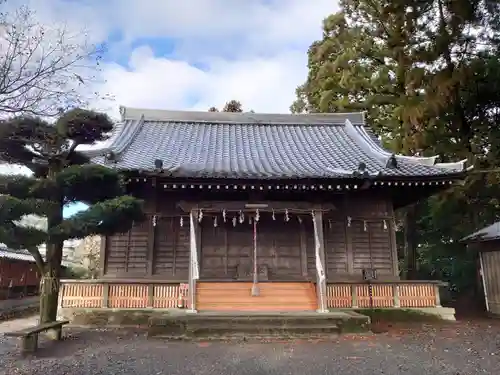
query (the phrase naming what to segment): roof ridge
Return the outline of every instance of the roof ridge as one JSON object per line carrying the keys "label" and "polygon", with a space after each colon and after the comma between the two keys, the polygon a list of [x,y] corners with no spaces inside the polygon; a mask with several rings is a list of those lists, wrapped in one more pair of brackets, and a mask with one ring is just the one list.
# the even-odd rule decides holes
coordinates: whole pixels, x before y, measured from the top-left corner
{"label": "roof ridge", "polygon": [[[144,121],[146,126],[149,123],[161,123],[170,124],[174,123],[191,124],[191,125],[202,124],[206,125],[215,124],[239,125],[246,126],[256,126],[260,125],[265,126],[337,126],[341,127],[345,126],[345,123],[320,123],[314,122],[310,123],[298,122],[266,122],[262,121],[254,122],[229,121],[217,120],[171,120],[151,119],[147,119]],[[354,126],[358,126],[369,127],[367,124],[354,124]],[[135,120],[127,119],[125,121],[133,121]]]}
{"label": "roof ridge", "polygon": [[213,123],[217,122],[228,123],[253,124],[263,123],[268,124],[293,124],[336,125],[342,123],[347,119],[358,125],[364,125],[364,114],[360,112],[330,113],[285,114],[241,112],[217,112],[185,111],[162,110],[121,107],[120,112],[122,117],[122,121],[133,120],[137,120],[141,118],[148,122],[152,121],[165,122],[186,122]]}

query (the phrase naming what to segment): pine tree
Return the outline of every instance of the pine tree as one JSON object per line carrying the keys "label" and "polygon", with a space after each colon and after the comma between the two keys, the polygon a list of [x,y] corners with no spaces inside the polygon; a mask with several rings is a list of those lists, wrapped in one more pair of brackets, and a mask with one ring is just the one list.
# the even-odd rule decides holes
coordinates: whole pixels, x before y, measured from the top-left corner
{"label": "pine tree", "polygon": [[[57,301],[61,268],[63,242],[68,239],[83,238],[89,235],[109,235],[114,233],[127,231],[135,221],[139,221],[143,219],[142,202],[126,194],[125,187],[120,175],[112,169],[97,165],[90,164],[88,159],[76,149],[81,145],[90,145],[105,139],[107,134],[112,130],[113,124],[106,115],[86,110],[74,109],[61,115],[55,123],[49,123],[40,118],[23,116],[5,120],[0,123],[0,161],[26,166],[33,172],[33,176],[24,176],[0,175],[0,242],[12,248],[22,248],[30,250],[42,275],[40,321],[44,322],[55,321],[57,313]],[[26,215],[32,214],[47,218],[47,229],[43,230],[21,225],[19,221]],[[87,210],[76,214],[69,218],[63,219],[63,207],[74,202],[84,202],[90,206]],[[46,257],[44,260],[36,246],[46,242]]]}

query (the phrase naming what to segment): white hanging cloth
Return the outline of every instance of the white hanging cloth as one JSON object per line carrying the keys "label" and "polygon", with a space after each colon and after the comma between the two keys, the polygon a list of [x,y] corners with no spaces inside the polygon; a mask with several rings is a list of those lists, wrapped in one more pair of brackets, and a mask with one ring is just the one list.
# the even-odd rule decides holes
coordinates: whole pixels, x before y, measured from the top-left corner
{"label": "white hanging cloth", "polygon": [[[195,225],[197,225],[194,215],[193,210],[190,214],[190,250],[192,277],[195,281],[199,279],[199,267],[197,255],[197,247],[196,236]],[[200,213],[201,215],[201,210]]]}
{"label": "white hanging cloth", "polygon": [[325,279],[325,274],[320,255],[320,240],[318,230],[318,224],[316,218],[315,212],[313,211],[312,210],[313,225],[314,229],[315,243],[315,251],[316,269],[320,279],[320,281],[324,281]]}

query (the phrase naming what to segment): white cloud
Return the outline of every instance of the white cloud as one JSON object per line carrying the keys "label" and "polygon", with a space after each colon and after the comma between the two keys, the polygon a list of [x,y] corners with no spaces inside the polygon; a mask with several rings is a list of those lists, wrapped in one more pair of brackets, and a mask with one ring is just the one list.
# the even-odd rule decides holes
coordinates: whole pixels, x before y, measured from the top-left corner
{"label": "white cloud", "polygon": [[[110,47],[114,56],[125,56],[128,66],[111,63],[103,65],[103,78],[107,81],[104,85],[92,88],[115,96],[113,113],[117,114],[118,104],[138,107],[205,110],[212,105],[221,106],[229,99],[239,99],[246,109],[252,109],[258,112],[287,112],[295,96],[295,88],[306,79],[307,48],[316,39],[321,37],[321,23],[324,18],[338,9],[334,0],[258,0],[246,1],[224,0],[83,0],[79,1],[55,0],[31,0],[30,4],[39,10],[43,20],[66,20],[68,24],[84,25],[93,32],[92,36],[96,41],[113,32],[120,32],[124,39]],[[165,57],[161,55],[156,43],[161,38],[175,39],[174,52]],[[102,103],[96,103],[102,110]],[[154,45],[151,38],[156,38]]]}
{"label": "white cloud", "polygon": [[140,51],[136,50],[131,58],[134,69],[128,70],[116,64],[108,66],[105,70],[106,85],[100,89],[104,92],[113,92],[116,96],[116,102],[122,105],[150,108],[181,109],[191,108],[201,110],[205,110],[214,105],[220,107],[228,100],[233,98],[241,101],[247,110],[252,109],[261,112],[286,111],[293,100],[295,87],[306,74],[306,70],[301,54],[296,52],[284,53],[269,59],[259,58],[239,61],[211,60],[207,72],[182,61],[176,61],[152,56],[150,51],[145,53],[146,47],[142,47]]}

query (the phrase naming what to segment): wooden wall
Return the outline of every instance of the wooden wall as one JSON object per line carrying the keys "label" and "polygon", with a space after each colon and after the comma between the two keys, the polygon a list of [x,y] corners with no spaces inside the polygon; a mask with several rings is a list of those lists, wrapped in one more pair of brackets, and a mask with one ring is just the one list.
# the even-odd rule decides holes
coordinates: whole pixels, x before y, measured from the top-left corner
{"label": "wooden wall", "polygon": [[[393,221],[394,213],[390,201],[381,199],[377,200],[368,198],[358,199],[345,202],[341,213],[334,211],[324,216],[325,255],[327,267],[327,277],[329,281],[357,281],[362,279],[362,269],[373,268],[377,270],[378,278],[384,280],[399,280],[399,275],[395,237],[395,230]],[[310,259],[314,263],[314,253]],[[316,266],[311,263],[311,270]],[[351,218],[349,226],[347,217]]]}
{"label": "wooden wall", "polygon": [[[326,270],[328,281],[358,281],[362,279],[362,269],[367,268],[376,268],[379,280],[398,280],[398,275],[392,206],[389,200],[366,197],[348,201],[344,199],[336,203],[337,209],[324,215],[324,231]],[[181,211],[173,201],[164,201],[155,207],[149,204],[147,219],[128,232],[109,237],[105,242],[104,277],[146,278],[177,281],[186,281],[188,277],[189,255],[189,215]],[[274,221],[269,213],[262,212],[258,225],[258,259],[260,279],[279,280],[308,280],[313,282],[316,278],[314,233],[311,214],[296,215],[290,213],[290,220],[285,222],[283,214],[276,215]],[[219,214],[217,226],[214,226],[214,217],[206,213],[201,223],[200,279],[244,279],[245,270],[251,275],[253,250],[253,227],[246,216],[244,223],[233,226],[229,213],[225,224]],[[153,215],[157,213],[156,226],[153,226]],[[347,217],[351,218],[349,227]]]}
{"label": "wooden wall", "polygon": [[482,251],[480,254],[481,267],[487,305],[488,311],[496,315],[500,315],[500,251],[497,250],[500,248],[500,241],[493,241],[483,245],[484,248],[491,248],[496,247],[496,249],[492,251]]}

